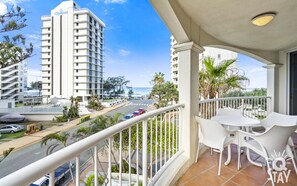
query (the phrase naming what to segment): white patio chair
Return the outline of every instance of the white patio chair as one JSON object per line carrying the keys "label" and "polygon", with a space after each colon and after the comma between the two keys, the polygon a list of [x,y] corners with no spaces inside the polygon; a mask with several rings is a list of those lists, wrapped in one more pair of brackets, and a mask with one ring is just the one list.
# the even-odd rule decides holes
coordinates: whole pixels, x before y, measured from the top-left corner
{"label": "white patio chair", "polygon": [[[226,116],[224,115],[230,116],[228,115],[235,116],[243,116],[241,109],[223,108],[225,109],[218,109],[216,115],[217,116]],[[241,129],[239,128],[241,127],[229,126],[223,126],[229,131],[230,131],[234,132]]]}
{"label": "white patio chair", "polygon": [[[271,165],[274,159],[280,155],[287,158],[292,161],[296,173],[297,175],[297,170],[295,161],[291,150],[288,144],[288,140],[291,135],[296,129],[297,125],[289,126],[279,126],[275,125],[263,133],[259,134],[253,134],[242,131],[238,131],[239,139],[239,145],[242,146],[247,147],[247,156],[250,157],[250,150],[252,150],[258,154],[265,158],[269,174],[272,181],[272,185],[274,185],[272,173],[273,168]],[[238,152],[238,160],[240,161],[240,156],[240,152]],[[239,161],[238,164],[241,165]]]}
{"label": "white patio chair", "polygon": [[234,138],[230,137],[229,133],[221,124],[216,121],[201,118],[196,116],[197,117],[195,117],[200,129],[200,135],[198,141],[198,147],[196,155],[196,162],[198,161],[199,151],[200,145],[201,143],[211,148],[218,149],[220,153],[219,163],[218,174],[220,176],[221,163],[222,157],[222,153],[225,147],[228,146],[228,161],[231,157],[231,149],[230,145],[234,140]]}
{"label": "white patio chair", "polygon": [[[271,128],[271,127],[275,125],[282,126],[289,126],[296,125],[297,123],[297,116],[287,115],[282,114],[274,112],[271,112],[266,118],[261,121],[261,126],[265,128],[265,131]],[[291,147],[294,154],[295,159],[297,162],[297,157],[295,147],[293,141],[291,137],[289,137],[288,143],[290,147]],[[258,133],[256,132],[252,130],[253,132],[254,133]]]}

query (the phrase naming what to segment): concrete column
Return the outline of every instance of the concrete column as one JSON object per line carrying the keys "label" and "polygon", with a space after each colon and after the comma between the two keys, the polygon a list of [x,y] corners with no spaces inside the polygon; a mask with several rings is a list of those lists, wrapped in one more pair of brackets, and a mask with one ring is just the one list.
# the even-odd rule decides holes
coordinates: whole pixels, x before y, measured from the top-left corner
{"label": "concrete column", "polygon": [[186,157],[190,159],[189,160],[187,166],[191,165],[195,160],[195,155],[197,148],[197,137],[198,139],[197,125],[195,119],[195,115],[198,115],[199,88],[198,83],[199,61],[199,55],[204,49],[193,42],[189,42],[180,44],[174,46],[174,48],[178,54],[179,63],[178,66],[178,75],[179,99],[179,103],[184,103],[185,107],[181,113],[182,117],[181,136],[181,144],[182,148],[185,152]]}
{"label": "concrete column", "polygon": [[267,96],[270,96],[271,98],[271,102],[268,102],[268,112],[272,112],[274,111],[278,112],[278,101],[279,97],[278,93],[279,83],[279,78],[278,67],[282,66],[278,64],[270,64],[272,65],[267,65],[263,67],[267,69]]}

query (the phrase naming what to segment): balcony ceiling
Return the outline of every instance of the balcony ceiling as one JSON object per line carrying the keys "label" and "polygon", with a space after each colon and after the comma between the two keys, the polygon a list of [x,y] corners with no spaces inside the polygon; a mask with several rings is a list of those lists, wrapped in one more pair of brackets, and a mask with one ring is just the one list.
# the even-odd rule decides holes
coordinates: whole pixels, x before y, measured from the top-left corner
{"label": "balcony ceiling", "polygon": [[[228,0],[212,1],[200,0],[172,0],[178,2],[179,6],[183,9],[184,13],[190,17],[192,21],[210,35],[219,40],[232,45],[247,48],[261,50],[277,51],[289,49],[297,46],[297,0],[239,0],[241,1],[235,0],[232,1]],[[275,19],[267,25],[263,27],[257,27],[250,22],[253,17],[259,14],[270,11],[274,11],[277,12]]]}

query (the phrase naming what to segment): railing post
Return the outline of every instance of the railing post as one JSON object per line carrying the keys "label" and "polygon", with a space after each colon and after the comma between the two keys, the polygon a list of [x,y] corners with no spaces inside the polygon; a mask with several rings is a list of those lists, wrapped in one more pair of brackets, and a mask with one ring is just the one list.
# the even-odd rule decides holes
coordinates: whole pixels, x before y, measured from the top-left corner
{"label": "railing post", "polygon": [[142,185],[145,186],[147,185],[147,120],[146,120],[141,124],[143,124],[142,129],[142,150],[143,150],[142,154],[143,158],[142,163],[142,177],[143,175]]}
{"label": "railing post", "polygon": [[242,113],[244,116],[244,99],[241,99],[241,107]]}
{"label": "railing post", "polygon": [[97,160],[98,156],[97,158],[98,152],[98,148],[96,144],[94,147],[94,185],[97,186],[98,186],[98,158]]}
{"label": "railing post", "polygon": [[55,171],[54,169],[51,173],[50,171],[49,178],[49,186],[55,186]]}

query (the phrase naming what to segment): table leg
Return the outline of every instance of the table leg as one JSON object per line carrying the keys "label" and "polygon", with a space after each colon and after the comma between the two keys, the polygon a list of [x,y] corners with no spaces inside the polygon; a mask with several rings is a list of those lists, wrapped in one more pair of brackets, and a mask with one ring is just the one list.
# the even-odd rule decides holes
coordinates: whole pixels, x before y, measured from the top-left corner
{"label": "table leg", "polygon": [[246,148],[246,151],[248,152],[246,152],[248,160],[251,164],[261,167],[262,167],[262,164],[260,163],[258,163],[252,160],[250,156],[250,152],[249,148]]}
{"label": "table leg", "polygon": [[230,163],[231,159],[231,145],[228,145],[228,157],[225,163],[223,164],[228,165]]}

